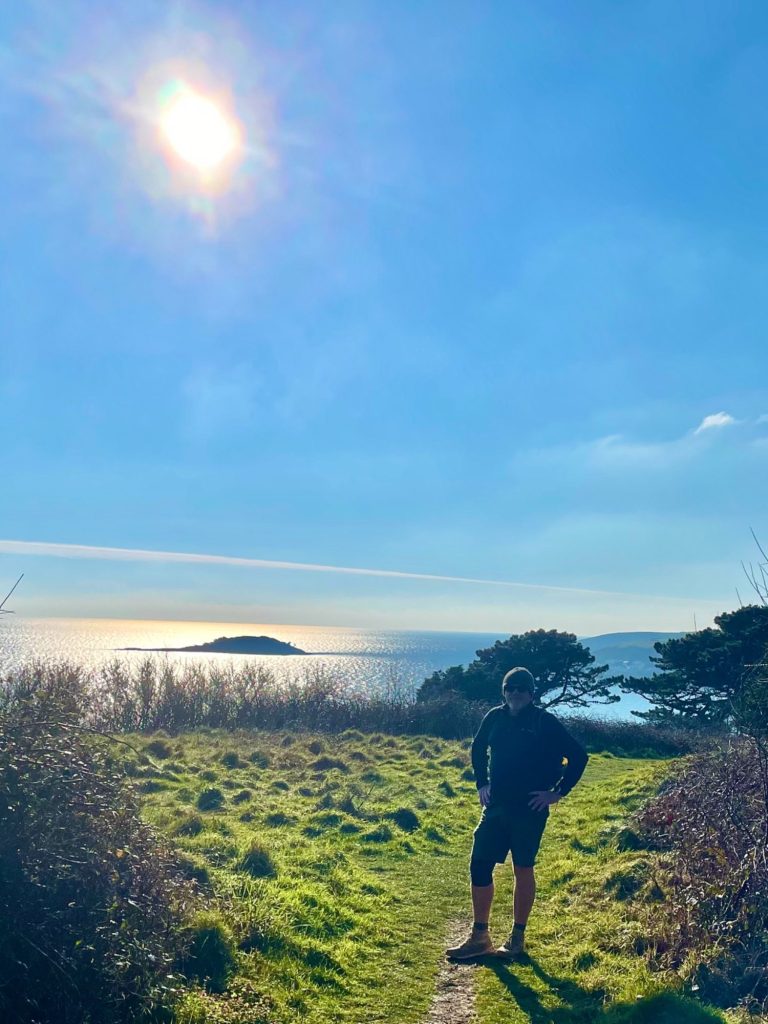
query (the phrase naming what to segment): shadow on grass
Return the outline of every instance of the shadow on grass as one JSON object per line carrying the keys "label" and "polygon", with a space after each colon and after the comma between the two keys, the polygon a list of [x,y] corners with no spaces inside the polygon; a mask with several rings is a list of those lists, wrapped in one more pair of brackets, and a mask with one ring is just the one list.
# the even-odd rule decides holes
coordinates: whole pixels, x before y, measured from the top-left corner
{"label": "shadow on grass", "polygon": [[725,1018],[717,1012],[683,996],[673,993],[663,993],[629,1003],[615,1003],[605,1007],[605,992],[602,988],[587,989],[568,979],[557,978],[547,972],[536,959],[526,955],[519,962],[520,966],[527,966],[561,1003],[552,1008],[542,1003],[542,994],[516,976],[514,964],[488,959],[483,962],[496,976],[531,1024],[725,1024]]}

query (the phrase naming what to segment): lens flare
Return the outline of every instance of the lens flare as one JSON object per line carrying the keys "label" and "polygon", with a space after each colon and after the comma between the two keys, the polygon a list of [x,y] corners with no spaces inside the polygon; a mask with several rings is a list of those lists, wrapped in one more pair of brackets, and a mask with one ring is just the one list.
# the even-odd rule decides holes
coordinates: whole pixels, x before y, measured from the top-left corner
{"label": "lens flare", "polygon": [[241,145],[240,129],[234,118],[229,117],[210,99],[202,95],[184,83],[174,83],[162,100],[159,121],[161,137],[174,156],[197,171],[203,176],[208,176],[220,169],[235,156]]}

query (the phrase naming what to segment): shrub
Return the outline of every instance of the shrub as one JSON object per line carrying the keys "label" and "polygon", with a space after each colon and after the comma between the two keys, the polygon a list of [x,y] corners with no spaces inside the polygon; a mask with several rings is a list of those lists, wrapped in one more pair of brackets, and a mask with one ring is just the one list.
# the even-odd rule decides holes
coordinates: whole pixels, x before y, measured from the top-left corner
{"label": "shrub", "polygon": [[238,804],[252,800],[252,791],[249,789],[243,789],[234,795],[232,799],[234,804]]}
{"label": "shrub", "polygon": [[277,871],[273,858],[267,848],[255,841],[248,848],[242,857],[238,865],[239,868],[254,877],[272,877],[276,875]]}
{"label": "shrub", "polygon": [[136,797],[126,787],[120,766],[105,749],[84,737],[77,727],[77,712],[68,695],[50,690],[11,696],[0,710],[0,782],[3,792],[0,815],[0,1019],[26,1024],[108,1024],[142,1020],[154,1005],[171,1000],[173,983],[169,976],[174,960],[184,947],[180,928],[195,904],[194,886],[182,875],[174,852],[140,819]]}
{"label": "shrub", "polygon": [[768,830],[768,749],[761,741],[744,737],[687,761],[657,796],[636,817],[645,844],[664,850],[658,884],[664,892],[664,901],[646,912],[642,903],[637,913],[646,913],[649,933],[659,951],[656,957],[662,967],[683,968],[708,1000],[731,1005],[741,998],[761,1002],[768,998],[768,978],[764,937],[768,930],[768,864],[765,853]]}
{"label": "shrub", "polygon": [[315,740],[307,744],[307,750],[311,753],[315,755],[322,754],[325,748],[323,743],[318,740]]}
{"label": "shrub", "polygon": [[213,787],[202,790],[197,799],[196,804],[199,810],[206,811],[216,810],[221,808],[225,801],[224,795],[220,789]]}
{"label": "shrub", "polygon": [[181,961],[181,969],[187,977],[198,980],[205,988],[213,992],[225,992],[228,979],[234,966],[236,945],[231,931],[221,916],[211,910],[200,913],[193,922],[185,931],[188,951]]}
{"label": "shrub", "polygon": [[251,752],[249,759],[254,766],[261,768],[267,768],[269,765],[271,760],[268,754],[259,750]]}

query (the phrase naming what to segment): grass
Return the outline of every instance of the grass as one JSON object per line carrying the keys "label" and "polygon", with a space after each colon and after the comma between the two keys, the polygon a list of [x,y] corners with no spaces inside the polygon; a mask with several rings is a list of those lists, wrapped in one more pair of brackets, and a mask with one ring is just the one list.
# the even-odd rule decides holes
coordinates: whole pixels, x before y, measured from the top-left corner
{"label": "grass", "polygon": [[[448,928],[458,917],[469,921],[467,859],[477,812],[475,786],[466,776],[468,757],[465,743],[422,737],[396,737],[352,731],[338,736],[201,730],[171,740],[173,773],[160,763],[132,764],[131,773],[163,784],[144,793],[144,814],[172,837],[217,902],[224,928],[237,946],[225,993],[192,988],[177,1011],[177,1024],[283,1024],[300,1019],[307,1024],[416,1023],[428,1012]],[[644,850],[618,848],[625,816],[651,792],[664,772],[664,762],[593,755],[583,782],[552,814],[543,843],[538,873],[539,897],[529,928],[530,958],[521,964],[487,966],[475,972],[478,1024],[642,1024],[646,1022],[696,1024],[725,1019],[677,991],[674,976],[651,975],[642,956],[644,938],[632,916],[632,899],[653,899],[652,860]],[[497,939],[510,927],[511,869],[499,868],[494,924]],[[216,798],[199,799],[212,790],[208,766],[217,766]],[[129,738],[151,754],[152,737]]]}

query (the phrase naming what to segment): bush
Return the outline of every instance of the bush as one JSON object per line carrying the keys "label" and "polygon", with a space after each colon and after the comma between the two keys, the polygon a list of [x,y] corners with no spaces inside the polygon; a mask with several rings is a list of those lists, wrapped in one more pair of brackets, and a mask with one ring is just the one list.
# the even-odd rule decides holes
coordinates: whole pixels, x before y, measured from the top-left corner
{"label": "bush", "polygon": [[24,1024],[124,1024],[144,1018],[152,1006],[172,1000],[174,984],[170,974],[174,961],[184,948],[181,926],[195,905],[195,888],[183,875],[174,852],[139,817],[137,801],[113,758],[104,748],[84,738],[76,723],[79,711],[69,694],[33,689],[25,694],[7,694],[0,715],[0,787],[0,966],[0,1019]]}
{"label": "bush", "polygon": [[[418,701],[405,695],[367,696],[345,691],[330,677],[319,675],[280,686],[265,669],[247,665],[240,669],[170,663],[148,659],[136,666],[118,661],[90,674],[73,665],[26,665],[5,679],[7,693],[21,695],[40,688],[49,693],[74,695],[82,718],[87,724],[111,732],[154,732],[163,728],[175,734],[184,729],[268,729],[282,732],[273,742],[287,750],[296,740],[286,729],[342,735],[347,740],[359,742],[368,733],[371,746],[383,745],[395,735],[427,736],[463,740],[467,745],[488,709],[488,703],[467,700],[451,692],[432,700]],[[592,751],[618,751],[627,756],[675,756],[698,750],[706,738],[687,730],[579,716],[563,719],[568,728]],[[218,778],[215,769],[189,764],[187,770],[214,784]],[[270,757],[256,749],[248,758],[255,767],[267,767]],[[173,752],[166,738],[155,735],[146,749],[157,743],[161,754]],[[223,754],[233,767],[243,767],[236,750]],[[440,755],[442,746],[432,741],[432,756]],[[318,748],[322,741],[314,738],[309,745]]]}
{"label": "bush", "polygon": [[636,816],[645,844],[664,850],[659,884],[666,898],[648,914],[648,930],[658,950],[657,959],[662,967],[683,968],[707,999],[729,1005],[744,997],[761,1002],[768,998],[768,979],[765,937],[768,932],[768,863],[764,852],[768,827],[768,750],[761,742],[745,737],[687,761],[659,795]]}

